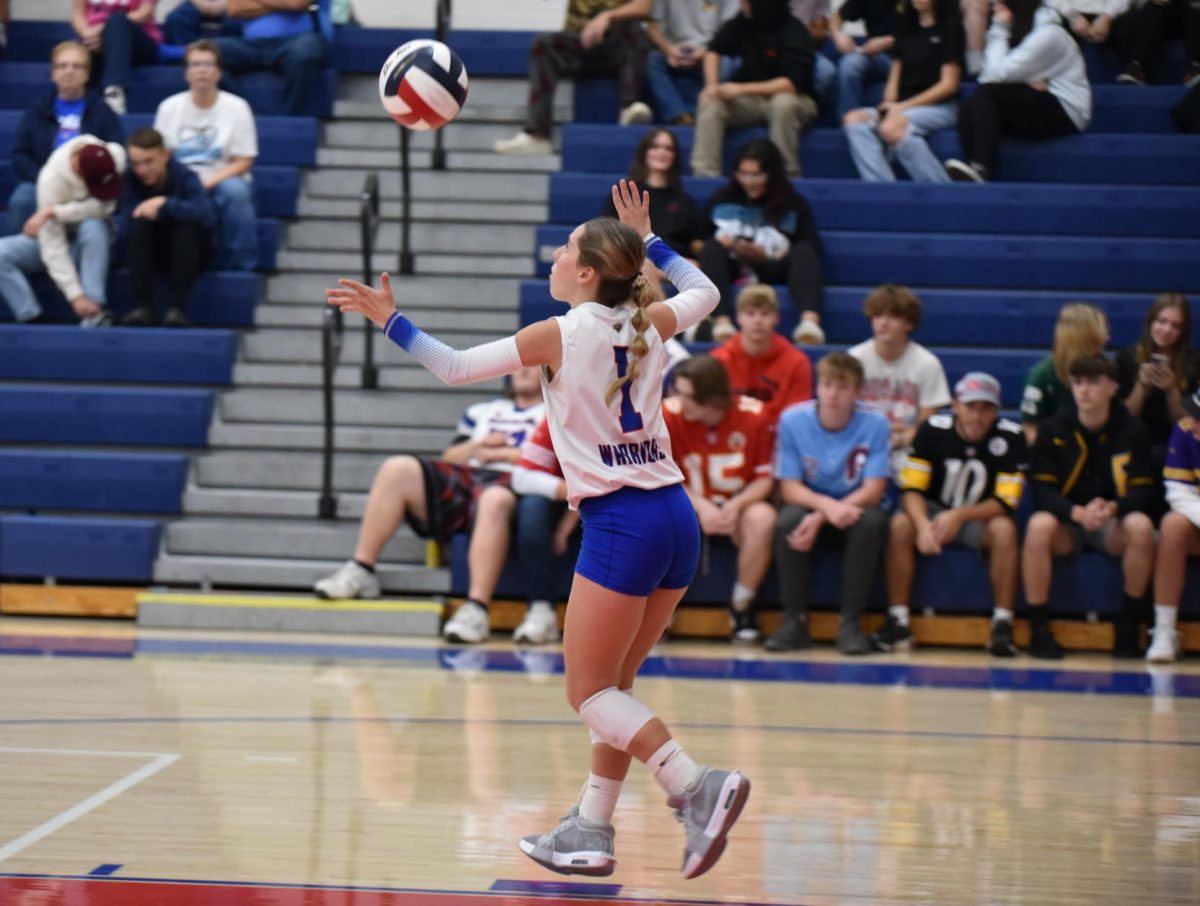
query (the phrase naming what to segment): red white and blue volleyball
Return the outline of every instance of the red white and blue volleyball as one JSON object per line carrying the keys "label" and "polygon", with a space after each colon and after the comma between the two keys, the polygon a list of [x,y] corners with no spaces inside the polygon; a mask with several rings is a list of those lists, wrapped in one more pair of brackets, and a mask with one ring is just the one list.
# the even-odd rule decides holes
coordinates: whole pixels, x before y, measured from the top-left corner
{"label": "red white and blue volleyball", "polygon": [[381,69],[379,81],[379,94],[384,107],[392,118],[402,126],[421,131],[439,128],[456,117],[466,100],[469,80],[463,61],[451,48],[437,40],[419,39],[404,43],[390,55]]}

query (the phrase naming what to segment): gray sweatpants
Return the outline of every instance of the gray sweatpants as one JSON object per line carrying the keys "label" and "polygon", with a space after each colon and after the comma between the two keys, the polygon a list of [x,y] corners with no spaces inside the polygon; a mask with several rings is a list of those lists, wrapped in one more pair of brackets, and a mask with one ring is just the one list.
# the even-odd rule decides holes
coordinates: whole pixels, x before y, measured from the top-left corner
{"label": "gray sweatpants", "polygon": [[[843,620],[857,619],[865,609],[887,537],[889,522],[889,515],[878,507],[866,508],[858,522],[843,531],[828,524],[823,526],[818,536],[816,547],[840,543],[844,547],[840,607]],[[780,511],[776,528],[776,562],[784,614],[799,617],[807,614],[810,594],[811,554],[793,550],[786,542],[786,536],[793,531],[810,511],[801,506],[785,505]]]}

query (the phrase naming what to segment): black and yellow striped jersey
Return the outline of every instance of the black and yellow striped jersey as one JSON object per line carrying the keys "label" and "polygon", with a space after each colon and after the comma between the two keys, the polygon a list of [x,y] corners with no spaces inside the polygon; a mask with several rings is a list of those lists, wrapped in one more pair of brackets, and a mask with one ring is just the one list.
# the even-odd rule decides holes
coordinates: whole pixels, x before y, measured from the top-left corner
{"label": "black and yellow striped jersey", "polygon": [[1024,490],[1027,467],[1026,443],[1019,425],[1006,419],[999,419],[986,437],[978,443],[969,443],[959,435],[952,415],[936,414],[928,419],[918,430],[900,473],[899,484],[902,491],[917,491],[949,508],[972,506],[995,496],[1008,510],[1016,510]]}

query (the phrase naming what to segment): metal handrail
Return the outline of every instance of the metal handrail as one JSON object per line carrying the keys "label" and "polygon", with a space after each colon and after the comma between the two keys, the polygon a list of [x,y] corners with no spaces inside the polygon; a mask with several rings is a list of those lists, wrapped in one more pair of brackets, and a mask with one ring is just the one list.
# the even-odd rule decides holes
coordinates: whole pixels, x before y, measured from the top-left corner
{"label": "metal handrail", "polygon": [[[360,234],[363,269],[363,283],[369,286],[373,284],[374,269],[372,262],[373,249],[381,220],[379,180],[377,173],[370,173],[366,178],[360,194]],[[374,327],[371,321],[364,319],[364,351],[361,375],[361,386],[365,389],[374,389],[378,387],[378,370],[374,361]]]}
{"label": "metal handrail", "polygon": [[[436,0],[436,38],[439,42],[446,43],[450,25],[451,11],[451,0]],[[446,169],[446,159],[443,130],[439,129],[435,133],[431,166],[433,170],[441,171]]]}

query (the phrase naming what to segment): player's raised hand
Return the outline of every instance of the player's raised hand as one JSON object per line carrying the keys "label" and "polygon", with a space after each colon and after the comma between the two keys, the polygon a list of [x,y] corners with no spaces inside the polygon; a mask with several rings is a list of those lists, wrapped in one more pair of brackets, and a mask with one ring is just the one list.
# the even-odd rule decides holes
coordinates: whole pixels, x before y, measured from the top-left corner
{"label": "player's raised hand", "polygon": [[650,203],[649,193],[640,191],[634,182],[623,179],[612,187],[612,200],[620,221],[636,231],[638,235],[644,237],[652,232],[649,213]]}
{"label": "player's raised hand", "polygon": [[396,309],[394,298],[390,285],[390,275],[385,271],[380,278],[380,288],[374,288],[350,279],[339,279],[337,287],[326,289],[326,300],[328,304],[336,306],[343,312],[353,312],[362,314],[382,329]]}

